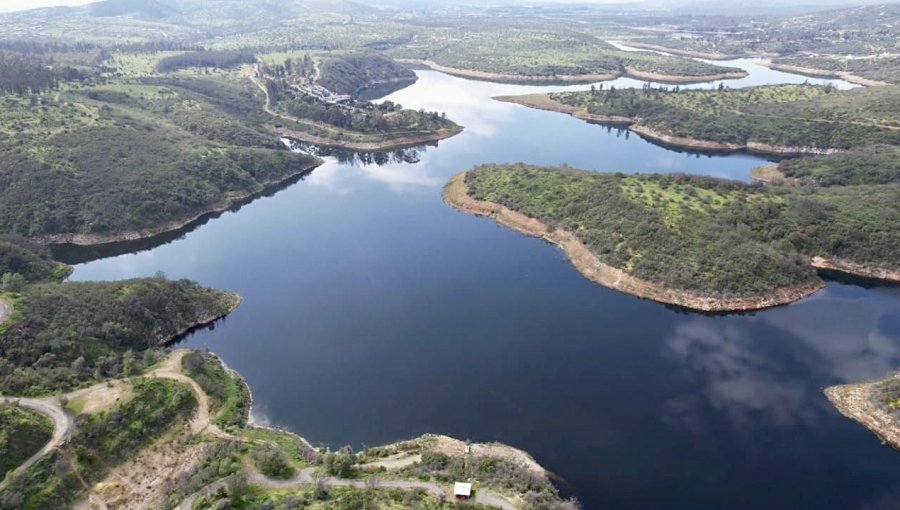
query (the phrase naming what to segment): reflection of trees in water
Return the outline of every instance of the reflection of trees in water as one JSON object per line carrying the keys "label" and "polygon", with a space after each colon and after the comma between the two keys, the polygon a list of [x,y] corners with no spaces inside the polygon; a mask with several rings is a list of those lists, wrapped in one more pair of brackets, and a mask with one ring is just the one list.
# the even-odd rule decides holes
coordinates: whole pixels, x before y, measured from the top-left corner
{"label": "reflection of trees in water", "polygon": [[436,147],[437,143],[419,145],[414,147],[400,148],[387,151],[352,151],[344,149],[320,146],[305,142],[290,140],[289,143],[292,150],[320,157],[332,157],[342,164],[354,166],[364,166],[375,165],[382,166],[392,164],[415,164],[421,162],[421,154],[425,152],[429,146]]}

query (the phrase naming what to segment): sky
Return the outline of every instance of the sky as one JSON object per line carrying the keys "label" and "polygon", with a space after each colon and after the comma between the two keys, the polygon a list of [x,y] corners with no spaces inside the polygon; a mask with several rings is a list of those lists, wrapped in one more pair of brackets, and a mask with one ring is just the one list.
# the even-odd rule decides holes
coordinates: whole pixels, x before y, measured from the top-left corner
{"label": "sky", "polygon": [[69,6],[86,4],[97,0],[0,0],[0,12],[8,12],[54,6],[61,6],[65,5]]}

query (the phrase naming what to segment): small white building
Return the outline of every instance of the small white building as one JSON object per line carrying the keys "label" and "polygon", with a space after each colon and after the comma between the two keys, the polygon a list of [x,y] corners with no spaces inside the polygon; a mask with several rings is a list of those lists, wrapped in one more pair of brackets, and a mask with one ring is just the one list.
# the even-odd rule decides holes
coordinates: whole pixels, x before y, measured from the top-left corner
{"label": "small white building", "polygon": [[472,484],[468,483],[456,482],[454,485],[454,497],[459,500],[467,500],[471,498],[472,492]]}

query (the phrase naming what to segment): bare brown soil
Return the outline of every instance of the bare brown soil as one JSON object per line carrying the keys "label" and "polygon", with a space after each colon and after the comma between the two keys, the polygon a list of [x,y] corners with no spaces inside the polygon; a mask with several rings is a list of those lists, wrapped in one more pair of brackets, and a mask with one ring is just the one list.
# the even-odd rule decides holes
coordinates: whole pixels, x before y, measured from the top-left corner
{"label": "bare brown soil", "polygon": [[797,179],[793,178],[787,177],[779,170],[778,165],[767,165],[765,166],[756,167],[751,170],[751,178],[752,180],[766,184],[779,184],[792,186],[797,184]]}
{"label": "bare brown soil", "polygon": [[526,235],[542,238],[558,246],[572,263],[584,276],[598,284],[642,298],[695,310],[709,312],[729,312],[758,310],[787,304],[812,295],[824,287],[824,282],[819,281],[795,287],[775,289],[766,294],[736,298],[726,298],[670,288],[632,276],[623,270],[603,263],[572,233],[559,229],[550,232],[542,222],[494,203],[476,200],[471,197],[465,184],[465,172],[455,176],[444,189],[444,198],[448,204],[462,211],[481,216],[488,216],[501,224]]}
{"label": "bare brown soil", "polygon": [[854,384],[830,387],[825,390],[825,394],[831,403],[845,416],[858,422],[873,432],[884,442],[896,449],[900,449],[900,421],[895,413],[873,403],[871,398],[872,390],[880,382],[869,382],[871,383]]}
{"label": "bare brown soil", "polygon": [[828,259],[821,257],[814,257],[811,262],[813,266],[818,269],[834,271],[862,277],[887,281],[896,283],[900,283],[900,270],[889,268],[875,267],[857,263],[847,260],[834,258]]}

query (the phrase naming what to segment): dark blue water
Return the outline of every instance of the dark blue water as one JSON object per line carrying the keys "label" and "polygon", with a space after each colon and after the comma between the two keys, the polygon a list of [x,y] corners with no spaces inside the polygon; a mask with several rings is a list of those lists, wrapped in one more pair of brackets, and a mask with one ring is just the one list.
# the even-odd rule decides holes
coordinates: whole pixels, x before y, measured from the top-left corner
{"label": "dark blue water", "polygon": [[[493,95],[526,92],[532,88],[467,81],[423,71],[419,83],[390,97],[409,107],[442,110],[467,128],[463,134],[413,155],[383,166],[328,162],[299,183],[220,217],[161,247],[78,265],[74,279],[116,279],[163,272],[243,294],[246,304],[213,331],[200,332],[186,341],[187,347],[210,347],[246,377],[254,393],[256,417],[328,445],[373,445],[433,432],[479,441],[501,441],[524,449],[565,480],[565,489],[592,509],[835,508],[900,508],[900,454],[882,445],[870,432],[835,413],[821,392],[826,385],[887,376],[900,362],[900,288],[869,288],[837,283],[801,303],[750,315],[718,317],[685,313],[596,286],[580,276],[554,247],[449,208],[441,202],[441,186],[454,174],[482,162],[528,162],[630,172],[692,172],[744,180],[763,159],[747,155],[701,156],[665,150],[634,136],[555,114],[487,100]],[[754,80],[782,81],[799,79],[774,72]]]}

